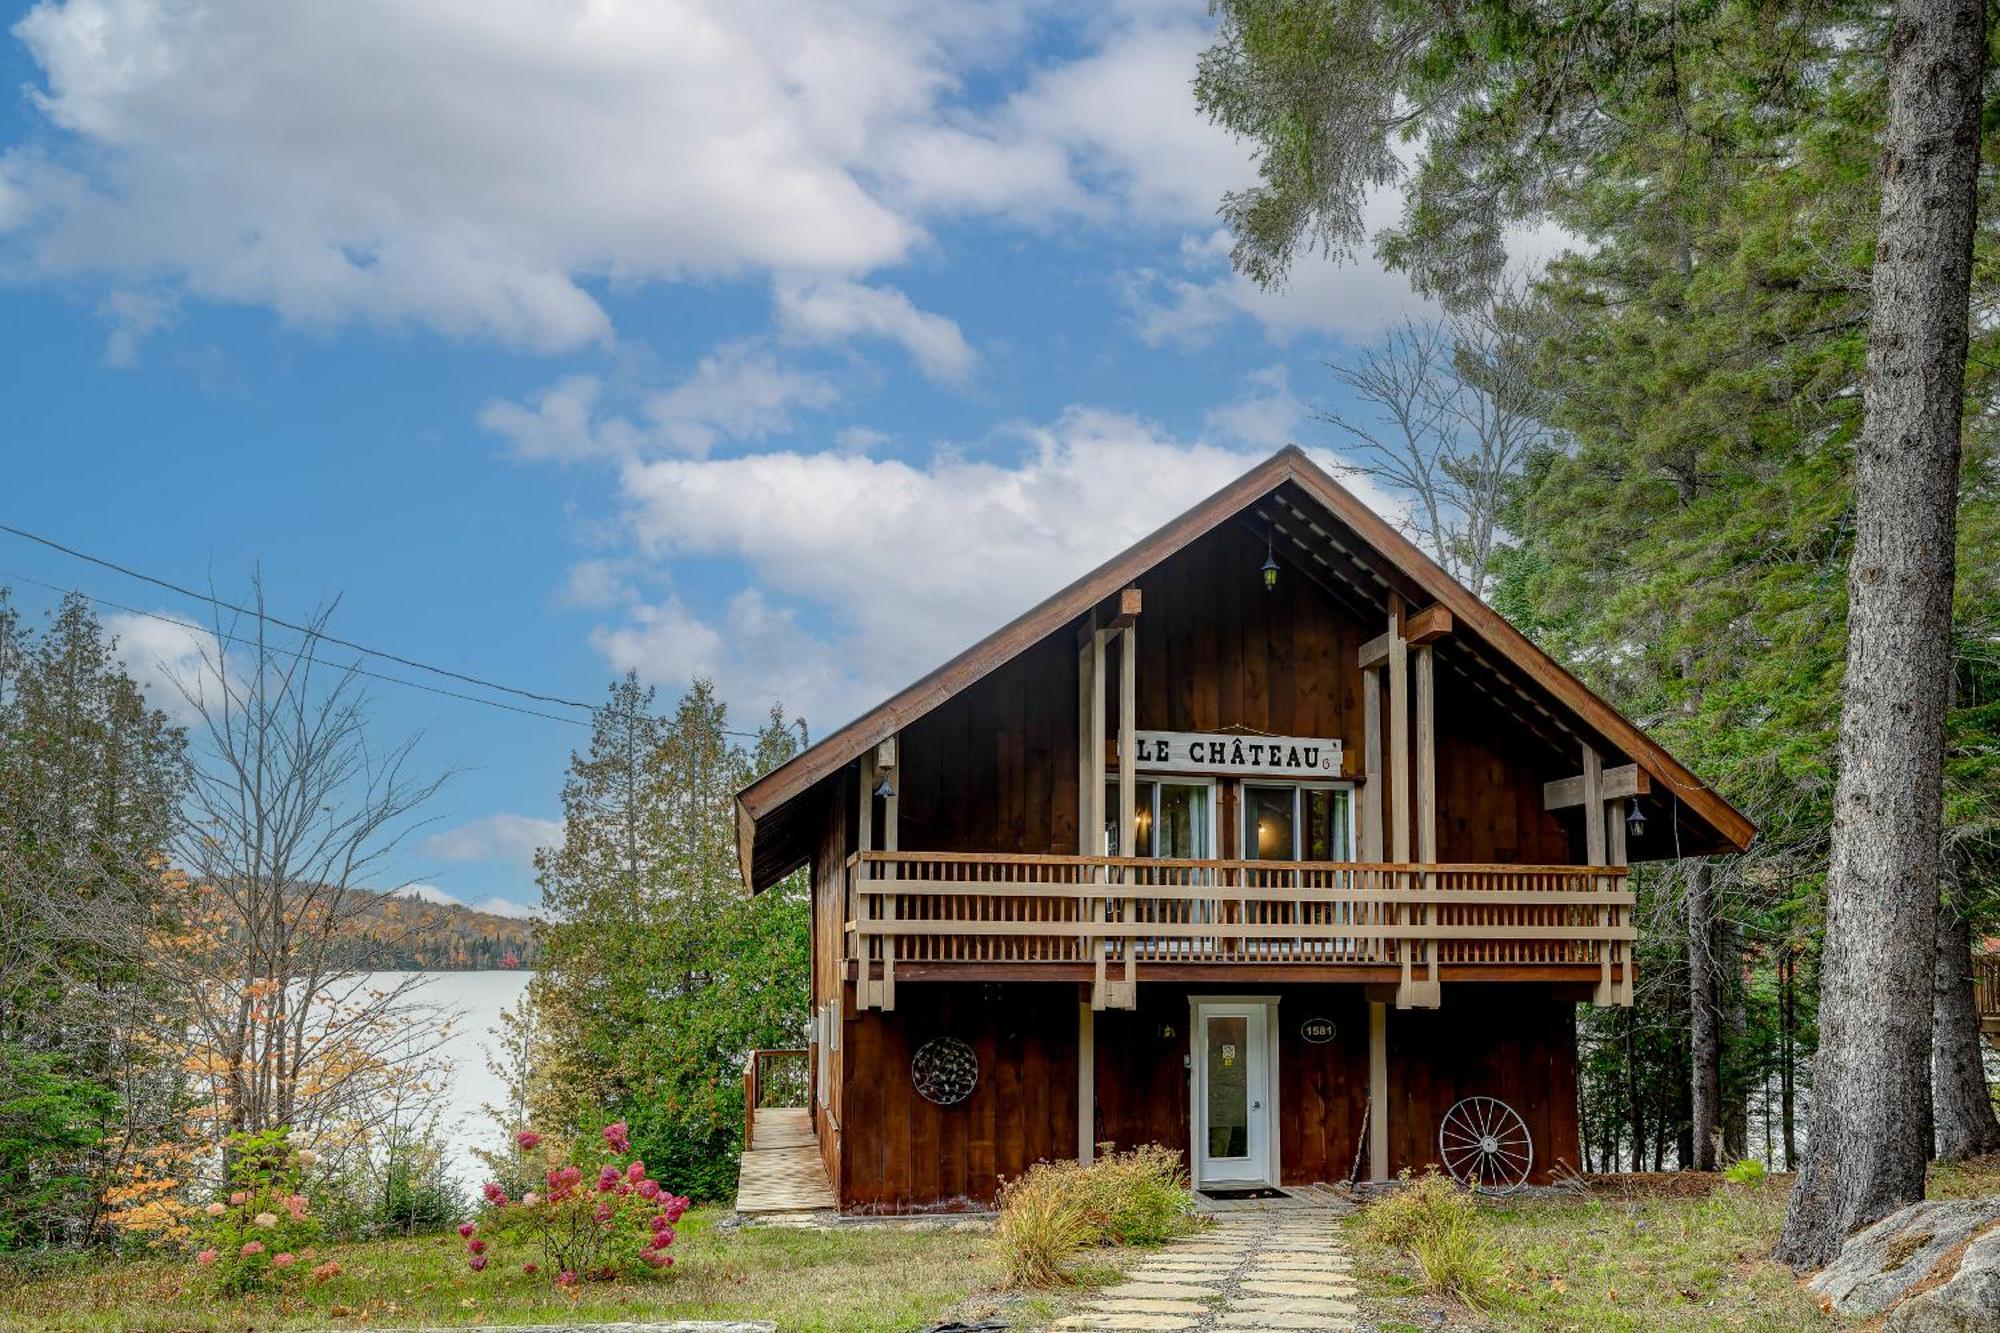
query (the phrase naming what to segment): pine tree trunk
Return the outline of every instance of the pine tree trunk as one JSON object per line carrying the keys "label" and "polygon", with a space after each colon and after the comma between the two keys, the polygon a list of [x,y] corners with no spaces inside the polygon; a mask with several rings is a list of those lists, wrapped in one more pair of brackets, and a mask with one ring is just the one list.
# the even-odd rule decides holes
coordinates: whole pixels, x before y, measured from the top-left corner
{"label": "pine tree trunk", "polygon": [[[1716,935],[1716,971],[1718,984],[1721,1036],[1718,1053],[1718,1082],[1720,1090],[1721,1167],[1750,1156],[1749,1090],[1741,1069],[1750,1047],[1748,997],[1742,971],[1742,952],[1740,934],[1719,913]],[[1724,1058],[1734,1052],[1735,1064]]]}
{"label": "pine tree trunk", "polygon": [[1889,96],[1862,427],[1855,458],[1855,534],[1849,573],[1850,611],[1821,979],[1820,1039],[1807,1157],[1792,1197],[1776,1256],[1798,1268],[1824,1265],[1853,1230],[1921,1197],[1930,1144],[1910,1132],[1927,1114],[1930,1070],[1930,1006],[1912,1000],[1929,994],[1941,840],[1943,731],[1952,658],[1950,641],[1957,483],[1986,30],[1981,0],[1899,0],[1893,14],[1886,52]]}
{"label": "pine tree trunk", "polygon": [[1797,1171],[1799,1161],[1796,1136],[1796,1089],[1797,1067],[1796,1044],[1796,957],[1787,945],[1787,953],[1781,961],[1781,995],[1780,1012],[1781,1034],[1780,1074],[1781,1086],[1781,1123],[1784,1169],[1788,1172]]}
{"label": "pine tree trunk", "polygon": [[1717,1170],[1715,1148],[1719,1124],[1721,1089],[1720,1007],[1717,1001],[1716,935],[1710,866],[1699,860],[1690,865],[1686,886],[1687,936],[1691,1044],[1691,1079],[1692,1161],[1686,1164],[1699,1171]]}
{"label": "pine tree trunk", "polygon": [[1950,1162],[2000,1150],[2000,1120],[1996,1118],[1983,1068],[1980,1028],[1972,981],[1972,932],[1969,924],[1948,901],[1938,907],[1932,1023],[1933,1041],[1932,1097],[1937,1159]]}

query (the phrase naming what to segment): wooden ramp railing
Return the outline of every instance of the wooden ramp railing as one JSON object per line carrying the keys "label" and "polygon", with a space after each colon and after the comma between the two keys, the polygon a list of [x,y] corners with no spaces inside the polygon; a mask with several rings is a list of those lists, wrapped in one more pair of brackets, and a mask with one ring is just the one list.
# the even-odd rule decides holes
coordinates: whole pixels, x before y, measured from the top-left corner
{"label": "wooden ramp railing", "polygon": [[1975,999],[1983,1031],[2000,1033],[2000,953],[1976,954],[1973,960]]}
{"label": "wooden ramp railing", "polygon": [[808,1079],[809,1073],[809,1051],[799,1049],[759,1049],[749,1052],[744,1073],[744,1151],[754,1148],[757,1111],[769,1109],[809,1109]]}
{"label": "wooden ramp railing", "polygon": [[1510,968],[1595,972],[1599,1003],[1631,1003],[1634,900],[1623,867],[1280,862],[870,851],[848,859],[849,949],[865,1006],[893,1007],[897,966],[930,972],[961,964],[999,965],[1026,977],[1058,967],[1088,969],[1095,1002],[1130,1007],[1142,967],[1209,968],[1289,964],[1386,972],[1398,979],[1399,1003],[1437,1004],[1440,968],[1464,975]]}

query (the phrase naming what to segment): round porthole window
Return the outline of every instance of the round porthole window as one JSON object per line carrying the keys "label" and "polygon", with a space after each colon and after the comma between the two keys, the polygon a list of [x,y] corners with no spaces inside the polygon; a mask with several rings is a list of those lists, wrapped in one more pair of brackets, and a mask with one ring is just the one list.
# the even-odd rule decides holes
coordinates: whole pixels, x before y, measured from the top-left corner
{"label": "round porthole window", "polygon": [[928,1101],[943,1106],[954,1105],[968,1098],[977,1085],[979,1074],[977,1056],[967,1044],[957,1039],[946,1037],[929,1041],[919,1048],[912,1059],[911,1070],[912,1082],[917,1092]]}

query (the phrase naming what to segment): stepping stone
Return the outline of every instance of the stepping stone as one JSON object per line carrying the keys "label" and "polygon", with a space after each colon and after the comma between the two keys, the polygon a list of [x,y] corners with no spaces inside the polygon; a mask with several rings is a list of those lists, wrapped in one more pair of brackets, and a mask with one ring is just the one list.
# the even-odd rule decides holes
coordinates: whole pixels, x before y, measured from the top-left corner
{"label": "stepping stone", "polygon": [[[1306,1297],[1322,1297],[1333,1293],[1332,1284],[1304,1281],[1249,1278],[1242,1283],[1244,1290],[1252,1293],[1277,1296]],[[1343,1294],[1353,1291],[1352,1286],[1341,1286],[1338,1291]]]}
{"label": "stepping stone", "polygon": [[1269,1312],[1298,1311],[1312,1314],[1349,1316],[1357,1313],[1356,1306],[1351,1302],[1329,1298],[1249,1296],[1238,1298],[1230,1303],[1229,1309]]}
{"label": "stepping stone", "polygon": [[1219,1294],[1215,1287],[1180,1283],[1129,1281],[1105,1290],[1102,1295],[1107,1302],[1133,1298],[1152,1298],[1197,1300]]}
{"label": "stepping stone", "polygon": [[1157,1333],[1174,1333],[1195,1328],[1198,1321],[1196,1317],[1136,1312],[1109,1311],[1068,1316],[1056,1321],[1051,1328],[1065,1330],[1080,1330],[1153,1331]]}
{"label": "stepping stone", "polygon": [[1333,1315],[1305,1315],[1296,1311],[1263,1311],[1259,1309],[1246,1309],[1246,1311],[1229,1311],[1216,1320],[1217,1329],[1295,1329],[1315,1331],[1319,1329],[1353,1329],[1354,1321]]}
{"label": "stepping stone", "polygon": [[1086,1303],[1085,1309],[1095,1311],[1113,1311],[1158,1314],[1177,1314],[1202,1315],[1208,1313],[1212,1307],[1198,1301],[1154,1298],[1129,1298],[1118,1302],[1094,1301]]}

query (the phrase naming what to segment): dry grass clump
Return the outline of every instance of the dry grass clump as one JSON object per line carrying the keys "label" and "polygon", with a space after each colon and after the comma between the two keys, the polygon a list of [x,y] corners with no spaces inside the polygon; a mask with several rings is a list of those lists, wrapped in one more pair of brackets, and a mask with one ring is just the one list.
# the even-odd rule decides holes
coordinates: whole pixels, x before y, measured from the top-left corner
{"label": "dry grass clump", "polygon": [[1476,1203],[1471,1193],[1433,1169],[1412,1181],[1407,1170],[1401,1174],[1402,1187],[1370,1205],[1360,1221],[1363,1232],[1374,1243],[1407,1253],[1420,1268],[1432,1294],[1452,1296],[1475,1310],[1483,1308],[1498,1267],[1493,1251],[1479,1234]]}
{"label": "dry grass clump", "polygon": [[1159,1244],[1191,1228],[1193,1199],[1179,1153],[1152,1144],[1122,1153],[1107,1153],[1086,1166],[1073,1162],[1040,1162],[1022,1176],[1006,1183],[1000,1194],[997,1232],[1010,1283],[1020,1286],[1049,1287],[1073,1282],[1076,1259],[1101,1245]]}

